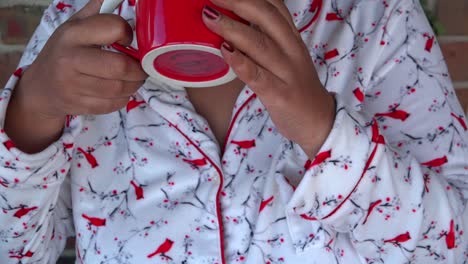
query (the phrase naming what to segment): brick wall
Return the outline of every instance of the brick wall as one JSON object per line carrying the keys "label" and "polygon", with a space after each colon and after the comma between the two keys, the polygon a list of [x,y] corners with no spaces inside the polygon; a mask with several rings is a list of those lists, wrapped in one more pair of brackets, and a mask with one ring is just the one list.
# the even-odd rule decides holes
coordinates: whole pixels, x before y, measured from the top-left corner
{"label": "brick wall", "polygon": [[[21,56],[23,50],[27,42],[37,26],[44,10],[52,0],[0,0],[0,89],[2,89],[8,79],[15,69]],[[75,263],[74,239],[68,239],[66,248],[57,264],[71,264]]]}
{"label": "brick wall", "polygon": [[449,70],[461,102],[468,113],[468,16],[466,15],[468,12],[468,0],[455,0],[443,1],[441,0],[434,4],[434,11],[444,28],[445,33],[439,38],[449,69]]}
{"label": "brick wall", "polygon": [[[29,38],[33,32],[41,16],[46,4],[42,1],[42,5],[21,5],[7,6],[8,0],[0,0],[0,87],[3,87],[9,76],[14,70],[21,55],[23,49]],[[34,2],[41,2],[41,1],[34,0]]]}

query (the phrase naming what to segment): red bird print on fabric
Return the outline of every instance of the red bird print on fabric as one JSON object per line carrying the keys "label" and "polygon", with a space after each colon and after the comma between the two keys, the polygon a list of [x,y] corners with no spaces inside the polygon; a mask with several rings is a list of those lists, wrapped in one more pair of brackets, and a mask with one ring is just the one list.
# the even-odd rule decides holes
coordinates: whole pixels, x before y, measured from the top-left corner
{"label": "red bird print on fabric", "polygon": [[448,249],[452,249],[455,248],[455,237],[454,222],[452,219],[450,222],[450,227],[449,231],[446,236],[445,238],[446,244]]}
{"label": "red bird print on fabric", "polygon": [[34,207],[27,208],[25,207],[18,210],[14,213],[14,217],[20,218],[32,211],[37,209],[39,207],[35,206],[32,206]]}
{"label": "red bird print on fabric", "polygon": [[410,233],[409,232],[405,232],[407,233],[401,234],[391,239],[384,240],[384,243],[403,243],[411,239]]}
{"label": "red bird print on fabric", "polygon": [[154,252],[149,254],[149,255],[146,257],[151,258],[157,255],[160,255],[170,259],[172,259],[166,255],[167,251],[168,253],[172,247],[174,243],[174,242],[167,238],[166,239]]}
{"label": "red bird print on fabric", "polygon": [[333,49],[333,50],[326,52],[324,56],[324,59],[327,60],[337,57],[339,54],[338,50],[337,49]]}
{"label": "red bird print on fabric", "polygon": [[32,257],[34,253],[30,251],[28,251],[24,254],[16,255],[11,255],[8,257],[12,258],[21,259],[27,257],[29,258]]}
{"label": "red bird print on fabric", "polygon": [[387,117],[399,120],[404,121],[411,115],[405,111],[401,110],[395,110],[390,112],[384,113],[378,113],[374,115],[377,117]]}
{"label": "red bird print on fabric", "polygon": [[425,49],[427,52],[431,52],[434,42],[435,39],[433,35],[432,37],[428,38],[428,40],[426,42]]}
{"label": "red bird print on fabric", "polygon": [[62,11],[66,9],[67,8],[69,8],[73,6],[69,4],[65,4],[64,2],[60,2],[56,4],[56,7],[57,9]]}
{"label": "red bird print on fabric", "polygon": [[365,96],[361,89],[359,88],[355,88],[357,89],[353,90],[353,93],[356,98],[359,102],[363,102],[365,97]]}
{"label": "red bird print on fabric", "polygon": [[22,68],[18,68],[18,70],[17,68],[13,74],[15,77],[21,77],[23,73],[23,69]]}
{"label": "red bird print on fabric", "polygon": [[127,103],[126,110],[128,112],[142,104],[146,103],[145,102],[144,100],[138,101],[135,100],[137,99],[133,99],[131,100]]}
{"label": "red bird print on fabric", "polygon": [[8,140],[4,142],[3,141],[3,145],[8,149],[6,150],[9,150],[15,147],[15,145],[13,141],[12,140]]}
{"label": "red bird print on fabric", "polygon": [[91,217],[83,213],[82,216],[84,218],[92,225],[98,227],[105,226],[106,224],[106,219],[101,218]]}
{"label": "red bird print on fabric", "polygon": [[231,143],[237,145],[241,148],[246,149],[252,148],[256,146],[255,140],[239,141],[232,140]]}
{"label": "red bird print on fabric", "polygon": [[455,118],[461,125],[464,129],[465,131],[468,130],[467,124],[466,124],[465,120],[461,117],[453,113],[451,113],[451,116]]}
{"label": "red bird print on fabric", "polygon": [[91,168],[96,168],[99,164],[97,162],[96,158],[90,153],[85,151],[80,147],[78,147],[77,150],[84,155],[88,163],[90,164]]}
{"label": "red bird print on fabric", "polygon": [[192,165],[198,166],[202,166],[207,165],[207,162],[205,158],[189,160],[184,158],[183,161],[188,163]]}
{"label": "red bird print on fabric", "polygon": [[72,143],[63,143],[63,147],[66,149],[70,149],[73,148],[74,144]]}
{"label": "red bird print on fabric", "polygon": [[432,167],[438,167],[443,165],[447,163],[448,162],[448,158],[446,156],[442,156],[444,157],[433,159],[433,160],[422,163],[421,164],[425,166]]}
{"label": "red bird print on fabric", "polygon": [[136,197],[137,200],[145,198],[144,197],[143,192],[143,188],[137,184],[132,180],[131,182],[130,182],[132,186],[133,186],[135,191]]}
{"label": "red bird print on fabric", "polygon": [[381,199],[378,200],[370,204],[365,218],[363,222],[364,225],[367,221],[369,216],[375,207],[379,205],[382,201]]}
{"label": "red bird print on fabric", "polygon": [[269,204],[273,201],[274,197],[275,196],[271,196],[271,197],[267,199],[262,201],[259,208],[259,212],[260,212]]}
{"label": "red bird print on fabric", "polygon": [[326,16],[326,20],[329,21],[341,21],[344,19],[341,17],[336,13],[328,13]]}

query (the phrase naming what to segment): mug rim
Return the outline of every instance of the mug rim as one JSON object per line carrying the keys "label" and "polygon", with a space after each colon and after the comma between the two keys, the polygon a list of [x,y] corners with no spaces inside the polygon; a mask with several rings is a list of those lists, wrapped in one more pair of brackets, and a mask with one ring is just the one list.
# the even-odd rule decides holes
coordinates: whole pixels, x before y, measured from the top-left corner
{"label": "mug rim", "polygon": [[153,64],[154,59],[160,55],[171,51],[182,50],[197,50],[207,52],[218,56],[223,58],[220,50],[215,48],[203,45],[197,44],[171,44],[160,47],[157,47],[152,49],[145,54],[141,60],[141,64],[145,72],[151,77],[169,84],[179,86],[194,87],[192,88],[208,87],[220,85],[231,81],[236,78],[236,75],[231,67],[228,65],[229,69],[226,74],[219,78],[207,81],[195,82],[176,80],[165,76],[160,73],[154,69]]}

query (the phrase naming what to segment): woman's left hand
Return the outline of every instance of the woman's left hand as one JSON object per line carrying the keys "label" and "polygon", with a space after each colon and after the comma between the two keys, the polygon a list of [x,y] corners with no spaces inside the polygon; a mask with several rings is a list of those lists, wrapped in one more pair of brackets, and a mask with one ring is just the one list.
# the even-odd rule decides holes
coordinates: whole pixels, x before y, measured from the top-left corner
{"label": "woman's left hand", "polygon": [[274,123],[282,135],[300,145],[310,158],[314,158],[331,130],[335,115],[335,102],[333,96],[326,91],[319,81],[308,50],[294,24],[287,8],[281,0],[211,0],[215,5],[233,12],[255,26],[250,26],[234,20],[218,12],[210,7],[205,7],[203,11],[203,20],[208,28],[225,39],[221,49],[225,61],[232,67],[239,79],[248,85],[259,97],[267,109]]}

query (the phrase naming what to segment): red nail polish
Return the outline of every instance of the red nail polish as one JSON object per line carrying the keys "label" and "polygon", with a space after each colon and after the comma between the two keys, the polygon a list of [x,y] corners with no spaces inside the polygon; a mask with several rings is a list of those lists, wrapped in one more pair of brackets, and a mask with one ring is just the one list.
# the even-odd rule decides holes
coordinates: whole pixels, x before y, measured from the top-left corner
{"label": "red nail polish", "polygon": [[226,49],[226,50],[232,53],[233,51],[234,53],[234,48],[229,44],[225,42],[221,45]]}
{"label": "red nail polish", "polygon": [[212,8],[212,7],[205,5],[203,10],[203,14],[208,18],[211,20],[214,20],[218,18],[219,16],[219,12]]}

